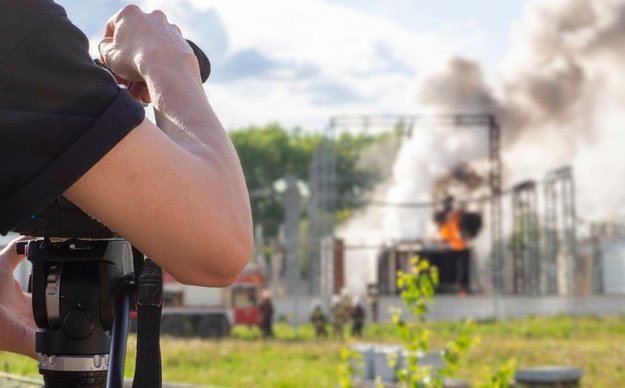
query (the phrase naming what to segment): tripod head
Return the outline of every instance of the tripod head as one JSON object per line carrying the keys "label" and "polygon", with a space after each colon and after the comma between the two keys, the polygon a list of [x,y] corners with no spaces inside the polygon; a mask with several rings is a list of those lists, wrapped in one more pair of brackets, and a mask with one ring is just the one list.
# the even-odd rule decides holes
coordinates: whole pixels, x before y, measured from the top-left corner
{"label": "tripod head", "polygon": [[122,312],[117,302],[121,298],[130,299],[134,292],[134,261],[137,254],[129,243],[89,216],[65,198],[60,197],[49,206],[14,229],[18,233],[39,238],[17,246],[32,264],[30,287],[32,294],[33,315],[38,328],[36,335],[36,347],[39,368],[47,388],[66,387],[105,387],[112,363],[110,351],[112,342],[112,331],[115,320],[126,316],[126,327],[128,311]]}

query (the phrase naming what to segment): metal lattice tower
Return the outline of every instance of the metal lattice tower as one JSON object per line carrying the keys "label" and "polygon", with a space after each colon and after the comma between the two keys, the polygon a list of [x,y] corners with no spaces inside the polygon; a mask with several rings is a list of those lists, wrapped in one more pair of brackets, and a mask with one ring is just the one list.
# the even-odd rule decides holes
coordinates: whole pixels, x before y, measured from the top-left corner
{"label": "metal lattice tower", "polygon": [[576,245],[576,221],[575,188],[572,168],[564,167],[547,173],[545,180],[545,255],[548,264],[558,271],[555,273],[549,273],[550,277],[555,278],[553,284],[557,284],[557,288],[551,287],[550,291],[557,292],[561,294],[574,295],[580,291],[579,266]]}
{"label": "metal lattice tower", "polygon": [[548,294],[558,294],[558,265],[557,258],[559,249],[558,222],[558,216],[557,207],[558,199],[555,185],[553,179],[554,177],[548,174],[545,180],[544,193],[544,199],[545,207],[544,218],[543,239],[544,243],[543,248],[543,258],[545,273],[546,290]]}
{"label": "metal lattice tower", "polygon": [[503,290],[504,255],[503,240],[503,226],[501,197],[502,191],[502,171],[500,151],[501,145],[501,137],[500,128],[493,115],[488,116],[489,144],[489,148],[491,168],[490,172],[491,202],[491,243],[492,249],[491,253],[493,285],[495,294],[500,294]]}
{"label": "metal lattice tower", "polygon": [[511,245],[512,251],[513,294],[537,295],[544,292],[540,281],[542,273],[540,255],[540,229],[538,213],[538,199],[535,181],[526,181],[515,186],[512,191],[513,228]]}
{"label": "metal lattice tower", "polygon": [[291,295],[296,294],[303,294],[307,292],[306,287],[302,287],[301,270],[300,237],[299,229],[300,223],[300,196],[297,178],[293,175],[289,175],[284,178],[286,186],[284,194],[284,203],[285,215],[284,219],[283,242],[284,255],[283,266],[283,273],[286,289]]}
{"label": "metal lattice tower", "polygon": [[322,241],[326,238],[333,235],[335,220],[337,190],[336,183],[336,154],[333,123],[331,123],[322,142],[314,154],[309,170],[308,186],[310,194],[307,211],[308,217],[307,250],[307,265],[308,291],[312,294],[320,294],[319,280],[321,273]]}

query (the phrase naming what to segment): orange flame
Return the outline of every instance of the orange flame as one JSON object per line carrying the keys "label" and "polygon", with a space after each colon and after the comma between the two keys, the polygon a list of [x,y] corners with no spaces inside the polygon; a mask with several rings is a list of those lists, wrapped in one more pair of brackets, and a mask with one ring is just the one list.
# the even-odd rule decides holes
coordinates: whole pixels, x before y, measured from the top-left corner
{"label": "orange flame", "polygon": [[462,236],[460,225],[461,217],[461,213],[457,211],[453,211],[448,214],[447,218],[441,225],[439,231],[441,238],[449,244],[450,248],[454,251],[458,251],[466,249],[466,244]]}

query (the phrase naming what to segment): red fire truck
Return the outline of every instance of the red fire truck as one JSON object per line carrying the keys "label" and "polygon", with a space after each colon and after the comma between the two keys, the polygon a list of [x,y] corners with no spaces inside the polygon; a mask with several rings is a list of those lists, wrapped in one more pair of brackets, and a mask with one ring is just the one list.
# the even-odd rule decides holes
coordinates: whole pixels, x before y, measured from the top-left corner
{"label": "red fire truck", "polygon": [[228,335],[233,325],[258,325],[259,319],[259,304],[261,291],[264,286],[264,273],[259,266],[250,263],[233,285],[223,288],[210,288],[185,285],[177,282],[171,275],[164,273],[163,280],[164,304],[161,327],[161,333],[165,335],[179,336],[222,337]]}

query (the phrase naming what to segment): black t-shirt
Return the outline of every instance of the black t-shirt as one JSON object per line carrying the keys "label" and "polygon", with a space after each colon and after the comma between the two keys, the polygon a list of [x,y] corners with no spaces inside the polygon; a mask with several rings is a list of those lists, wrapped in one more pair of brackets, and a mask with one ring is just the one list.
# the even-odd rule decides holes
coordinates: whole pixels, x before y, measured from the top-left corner
{"label": "black t-shirt", "polygon": [[5,233],[30,216],[45,207],[64,192],[144,119],[145,111],[127,92],[119,87],[109,73],[94,64],[88,53],[88,41],[84,34],[69,21],[63,8],[49,0],[0,0],[0,233]]}

